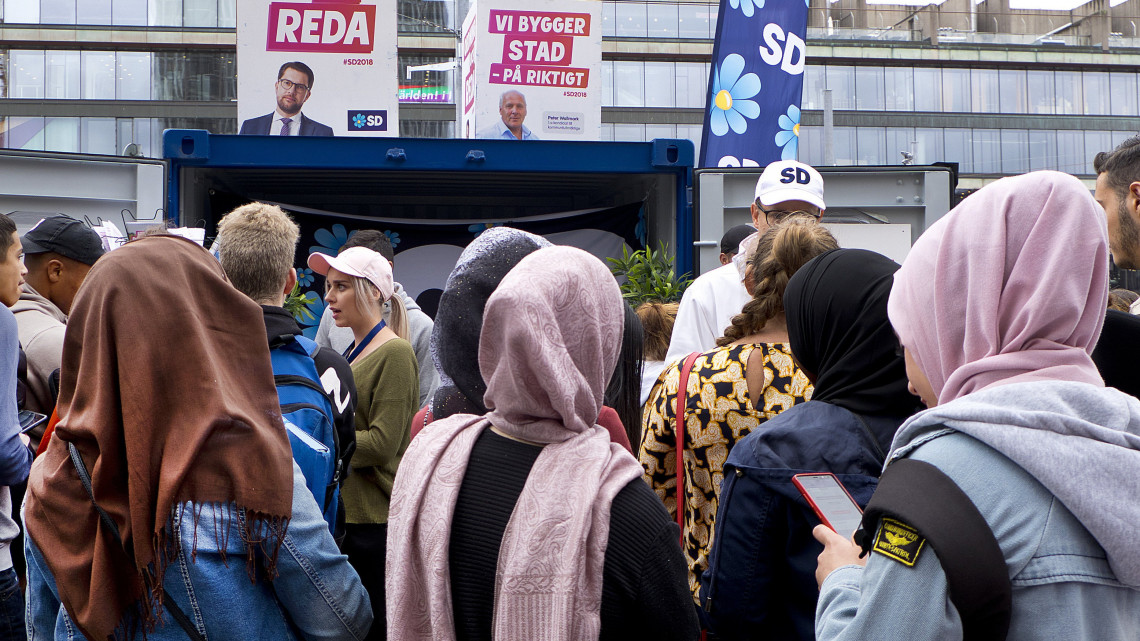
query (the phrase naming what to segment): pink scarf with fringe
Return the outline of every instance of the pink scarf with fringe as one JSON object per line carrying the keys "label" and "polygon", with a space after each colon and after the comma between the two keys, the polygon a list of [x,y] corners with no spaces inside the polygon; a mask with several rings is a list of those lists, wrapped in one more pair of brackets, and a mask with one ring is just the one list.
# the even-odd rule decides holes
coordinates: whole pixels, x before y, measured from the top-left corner
{"label": "pink scarf with fringe", "polygon": [[638,462],[595,423],[603,402],[604,388],[618,358],[623,322],[622,297],[615,281],[604,265],[590,254],[570,247],[550,247],[530,254],[511,270],[488,301],[480,341],[479,365],[488,386],[484,401],[491,412],[484,417],[458,414],[434,423],[414,440],[405,454],[393,489],[389,520],[386,580],[388,635],[394,641],[418,639],[449,640],[455,638],[448,558],[452,515],[473,445],[483,429],[492,426],[509,436],[545,445],[534,465],[505,530],[498,559],[493,637],[501,640],[570,641],[596,640],[599,634],[603,568],[613,496],[643,472]]}

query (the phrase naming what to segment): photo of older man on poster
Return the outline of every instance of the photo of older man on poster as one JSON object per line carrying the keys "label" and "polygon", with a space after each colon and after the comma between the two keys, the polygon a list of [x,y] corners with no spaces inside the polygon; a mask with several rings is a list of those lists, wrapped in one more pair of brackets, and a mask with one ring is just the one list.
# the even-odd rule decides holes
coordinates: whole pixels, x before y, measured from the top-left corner
{"label": "photo of older man on poster", "polygon": [[477,138],[485,139],[536,140],[540,139],[532,131],[523,124],[527,114],[527,105],[525,96],[520,92],[514,89],[510,89],[500,94],[499,109],[500,120],[486,128],[479,130]]}

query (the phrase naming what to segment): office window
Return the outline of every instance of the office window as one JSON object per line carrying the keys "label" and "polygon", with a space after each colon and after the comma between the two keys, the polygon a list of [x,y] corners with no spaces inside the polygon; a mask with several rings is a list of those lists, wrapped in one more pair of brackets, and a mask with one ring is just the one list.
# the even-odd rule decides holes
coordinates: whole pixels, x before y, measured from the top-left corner
{"label": "office window", "polygon": [[973,173],[1001,173],[1001,163],[1000,130],[994,129],[973,129],[971,133],[973,154]]}
{"label": "office window", "polygon": [[1081,73],[1077,71],[1054,71],[1055,84],[1056,114],[1083,114],[1083,107]]}
{"label": "office window", "polygon": [[[64,24],[71,25],[76,24],[76,4],[77,0],[40,0],[39,5],[39,18],[38,22],[41,24]],[[27,4],[34,4],[36,0],[22,0]]]}
{"label": "office window", "polygon": [[116,127],[116,118],[82,118],[82,152],[87,153],[111,155],[119,154],[123,149],[117,148]]}
{"label": "office window", "polygon": [[120,52],[116,54],[118,65],[116,83],[116,97],[120,100],[149,100],[151,96],[151,54],[147,52]]}
{"label": "office window", "polygon": [[602,21],[602,33],[604,37],[612,37],[616,35],[616,3],[612,2],[603,2],[601,11]]}
{"label": "office window", "polygon": [[152,95],[155,100],[229,100],[236,98],[236,58],[234,52],[206,51],[164,51],[153,53]]}
{"label": "office window", "polygon": [[150,26],[182,26],[183,14],[182,0],[148,0],[148,4],[147,19]]}
{"label": "office window", "polygon": [[852,127],[834,127],[833,146],[836,165],[853,165],[857,164],[857,151],[856,128]]}
{"label": "office window", "polygon": [[885,129],[880,127],[858,127],[856,131],[857,155],[857,165],[873,165],[896,164],[887,160],[886,139]]}
{"label": "office window", "polygon": [[[962,69],[946,68],[942,70],[942,86],[943,110],[949,112],[967,112],[971,111],[970,90],[970,69]],[[917,86],[916,90],[921,91]]]}
{"label": "office window", "polygon": [[45,118],[44,137],[44,149],[49,151],[80,152],[79,135],[79,118],[73,117],[71,118]]}
{"label": "office window", "polygon": [[915,164],[930,164],[947,160],[943,142],[943,131],[939,128],[915,128],[916,151]]}
{"label": "office window", "polygon": [[665,138],[677,138],[676,126],[671,124],[645,124],[645,140],[651,140]]}
{"label": "office window", "polygon": [[124,26],[146,26],[147,22],[147,0],[112,0],[111,14],[112,24]]}
{"label": "office window", "polygon": [[6,23],[36,24],[41,22],[40,7],[38,2],[30,2],[27,0],[3,0],[4,6],[3,18]]}
{"label": "office window", "polygon": [[1111,148],[1114,149],[1127,140],[1137,134],[1137,132],[1131,131],[1111,131]]}
{"label": "office window", "polygon": [[601,123],[601,133],[600,140],[605,141],[614,141],[614,123]]}
{"label": "office window", "polygon": [[644,66],[642,61],[614,61],[614,74],[615,106],[629,106],[638,107],[645,106],[644,83]]}
{"label": "office window", "polygon": [[645,61],[645,107],[676,107],[677,79],[674,63],[670,62]]}
{"label": "office window", "polygon": [[678,4],[678,37],[689,39],[705,39],[714,37],[712,30],[715,25],[715,20],[710,20],[714,7],[709,5],[693,4]]}
{"label": "office window", "polygon": [[645,135],[645,125],[641,124],[630,124],[620,123],[614,125],[614,141],[642,142],[646,140]]}
{"label": "office window", "polygon": [[823,153],[822,127],[814,127],[801,125],[798,147],[798,160],[807,164],[814,165],[824,165],[825,161]]}
{"label": "office window", "polygon": [[825,65],[806,64],[804,69],[802,90],[801,107],[806,110],[822,110],[824,107]]}
{"label": "office window", "polygon": [[913,81],[914,91],[914,109],[917,111],[942,112],[942,84],[941,69],[916,67],[913,71],[914,77]]}
{"label": "office window", "polygon": [[1052,114],[1055,110],[1055,103],[1054,76],[1052,71],[1030,70],[1027,72],[1028,92],[1028,104],[1030,113],[1043,114]]}
{"label": "office window", "polygon": [[1084,103],[1084,113],[1088,115],[1107,115],[1111,113],[1110,104],[1112,95],[1109,83],[1109,74],[1105,72],[1085,71],[1082,75]]}
{"label": "office window", "polygon": [[183,26],[190,27],[216,27],[218,23],[217,0],[183,0]]}
{"label": "office window", "polygon": [[1001,110],[1000,105],[999,72],[995,69],[970,69],[970,82],[971,110],[976,113],[997,113]]}
{"label": "office window", "polygon": [[46,51],[45,76],[46,80],[44,97],[50,99],[79,99],[81,95],[81,59],[79,51]]}
{"label": "office window", "polygon": [[633,1],[616,2],[616,15],[615,36],[620,37],[646,37],[647,31],[647,15],[645,3]]}
{"label": "office window", "polygon": [[613,86],[614,76],[614,61],[602,61],[601,66],[601,104],[604,106],[615,106]]}
{"label": "office window", "polygon": [[76,24],[83,25],[111,25],[111,0],[77,0]]}
{"label": "office window", "polygon": [[1003,129],[1000,133],[1001,159],[1001,169],[1002,173],[1019,174],[1029,171],[1028,130]]}
{"label": "office window", "polygon": [[884,92],[884,69],[880,67],[861,67],[855,67],[856,108],[863,110],[883,110],[885,105]]}
{"label": "office window", "polygon": [[1025,70],[1003,70],[998,71],[999,81],[998,89],[1000,97],[1000,109],[1002,113],[1028,113],[1028,94],[1027,75]]}
{"label": "office window", "polygon": [[675,66],[676,72],[676,98],[675,103],[677,107],[698,108],[705,108],[707,101],[709,64],[697,62],[676,62]]}
{"label": "office window", "polygon": [[1092,161],[1096,154],[1103,151],[1107,152],[1112,150],[1114,146],[1112,138],[1112,133],[1108,131],[1084,131],[1086,157],[1074,173],[1085,174],[1093,174]]}
{"label": "office window", "polygon": [[1028,135],[1029,159],[1030,171],[1058,169],[1057,132],[1053,130],[1029,130]]}
{"label": "office window", "polygon": [[[236,0],[218,0],[218,28],[236,28]],[[455,28],[453,20],[452,2],[446,2],[434,1],[430,3],[422,2],[418,4],[431,4],[435,10],[443,13],[442,20],[437,20],[433,23],[438,31],[444,31]]]}
{"label": "office window", "polygon": [[1114,72],[1109,74],[1109,86],[1111,94],[1109,100],[1111,115],[1133,116],[1138,115],[1138,96],[1137,77],[1135,73],[1127,72]]}
{"label": "office window", "polygon": [[44,150],[44,117],[7,117],[3,139],[5,148],[17,149],[36,150],[40,151]]}
{"label": "office window", "polygon": [[111,100],[115,99],[116,81],[116,55],[112,52],[93,52],[85,51],[81,53],[82,77],[82,93],[84,99],[96,99]]}
{"label": "office window", "polygon": [[1084,167],[1089,164],[1089,157],[1086,157],[1083,131],[1057,131],[1057,149],[1058,155],[1057,170],[1074,174],[1087,173]]}
{"label": "office window", "polygon": [[826,89],[832,90],[832,104],[834,110],[850,110],[855,109],[855,82],[854,67],[830,65],[826,67]]}
{"label": "office window", "polygon": [[964,173],[972,173],[974,169],[973,156],[971,146],[971,129],[947,128],[943,130],[944,139],[945,161],[959,163],[959,172]]}
{"label": "office window", "polygon": [[43,51],[10,50],[9,55],[11,77],[9,89],[9,97],[17,99],[37,99],[44,98],[45,80],[45,57]]}
{"label": "office window", "polygon": [[651,38],[676,38],[678,33],[678,12],[677,5],[671,2],[648,2],[647,7],[647,35]]}
{"label": "office window", "polygon": [[910,111],[915,110],[915,91],[913,70],[909,67],[886,67],[884,71],[885,103],[885,110]]}
{"label": "office window", "polygon": [[912,154],[912,142],[916,140],[914,128],[886,128],[886,151],[884,164],[894,165],[903,163],[903,157],[901,152],[905,151]]}

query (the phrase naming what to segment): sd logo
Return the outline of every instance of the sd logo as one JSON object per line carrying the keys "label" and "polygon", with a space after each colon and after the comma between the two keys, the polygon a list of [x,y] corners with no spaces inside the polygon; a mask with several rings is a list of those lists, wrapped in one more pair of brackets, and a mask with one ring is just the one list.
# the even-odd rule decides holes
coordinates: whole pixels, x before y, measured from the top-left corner
{"label": "sd logo", "polygon": [[787,167],[780,172],[781,177],[780,182],[784,184],[789,184],[793,182],[801,184],[809,184],[811,179],[810,175],[805,169],[799,168]]}

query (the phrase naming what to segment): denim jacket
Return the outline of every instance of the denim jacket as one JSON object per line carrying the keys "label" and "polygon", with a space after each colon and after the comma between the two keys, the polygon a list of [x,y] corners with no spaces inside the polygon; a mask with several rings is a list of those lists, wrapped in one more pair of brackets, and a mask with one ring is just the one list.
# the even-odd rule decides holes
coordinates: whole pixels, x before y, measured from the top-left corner
{"label": "denim jacket", "polygon": [[[1104,550],[1065,506],[1033,477],[996,450],[967,435],[947,428],[927,433],[893,454],[930,462],[954,480],[975,504],[997,537],[1009,571],[1013,590],[1011,621],[1007,639],[1132,640],[1140,638],[1140,591],[1121,584],[1110,568]],[[868,556],[866,567],[845,566],[832,572],[823,584],[816,614],[816,638],[820,640],[893,639],[962,639],[961,619],[949,598],[947,580],[934,549],[920,550],[913,568],[876,553]]]}
{"label": "denim jacket", "polygon": [[[276,578],[270,583],[260,577],[255,584],[249,580],[239,528],[243,514],[230,521],[226,538],[217,536],[212,505],[201,510],[195,531],[195,504],[174,507],[171,517],[174,525],[172,536],[178,551],[165,571],[164,587],[206,639],[244,641],[251,639],[363,639],[372,624],[373,615],[368,596],[357,574],[335,543],[296,463],[294,465],[292,518],[278,556]],[[55,582],[36,543],[27,537],[27,614],[28,640],[83,641],[84,637],[60,603]],[[156,640],[189,639],[186,633],[164,608],[162,619],[148,638]],[[192,559],[196,536],[197,556]],[[224,558],[219,543],[225,541]]]}

